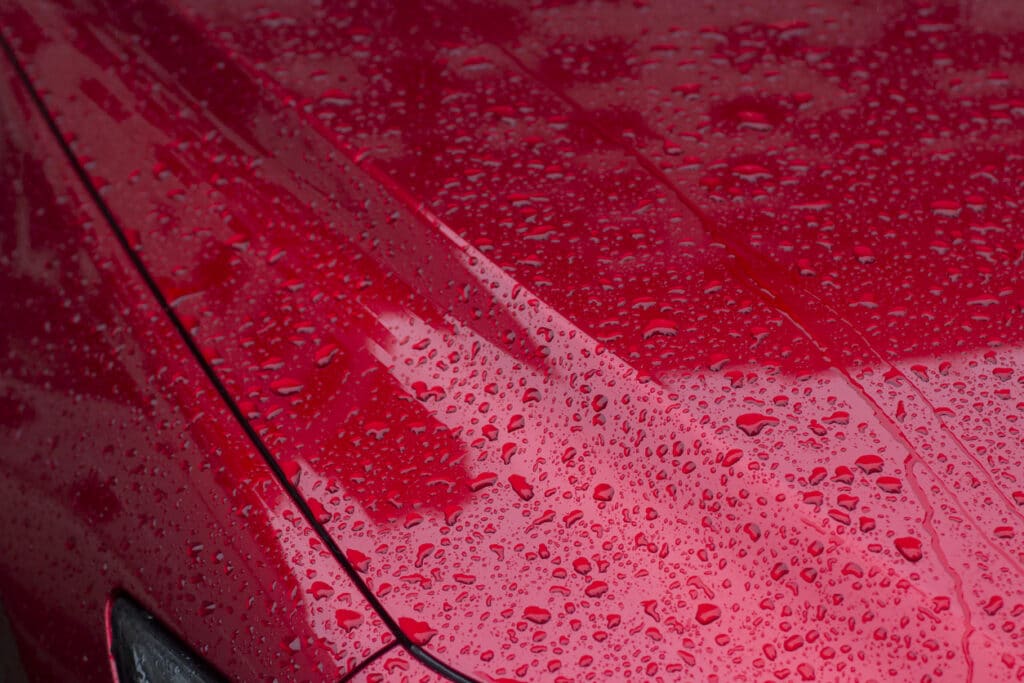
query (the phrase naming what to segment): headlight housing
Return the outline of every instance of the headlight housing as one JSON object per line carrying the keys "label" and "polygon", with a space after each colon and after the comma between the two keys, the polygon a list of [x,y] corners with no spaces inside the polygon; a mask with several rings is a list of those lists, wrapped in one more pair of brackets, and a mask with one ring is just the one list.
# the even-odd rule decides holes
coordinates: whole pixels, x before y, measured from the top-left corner
{"label": "headlight housing", "polygon": [[114,600],[111,610],[111,629],[112,651],[119,683],[221,683],[226,680],[201,659],[150,614],[127,597],[119,597]]}

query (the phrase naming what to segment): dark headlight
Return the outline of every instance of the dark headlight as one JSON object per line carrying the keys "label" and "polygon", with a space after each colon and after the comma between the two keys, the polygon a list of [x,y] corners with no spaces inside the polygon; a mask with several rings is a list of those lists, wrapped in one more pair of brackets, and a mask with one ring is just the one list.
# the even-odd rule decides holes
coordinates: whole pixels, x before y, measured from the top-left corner
{"label": "dark headlight", "polygon": [[112,647],[119,683],[222,683],[225,679],[190,651],[188,647],[165,628],[151,615],[127,598],[119,597],[114,602],[111,613]]}

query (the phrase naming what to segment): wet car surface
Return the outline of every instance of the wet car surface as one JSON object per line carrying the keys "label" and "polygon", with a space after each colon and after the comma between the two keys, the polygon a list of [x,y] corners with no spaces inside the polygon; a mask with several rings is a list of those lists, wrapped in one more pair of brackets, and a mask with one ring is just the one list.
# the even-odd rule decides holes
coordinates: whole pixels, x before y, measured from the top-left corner
{"label": "wet car surface", "polygon": [[[91,431],[100,449],[43,473],[27,464],[19,500],[45,501],[72,524],[107,515],[107,539],[134,537],[125,507],[155,515],[143,492],[179,471],[178,500],[219,500],[223,527],[265,481],[267,525],[289,523],[278,565],[306,594],[291,613],[310,645],[233,650],[219,609],[237,600],[230,574],[212,585],[201,550],[189,575],[147,585],[127,554],[116,574],[135,593],[194,606],[164,616],[227,674],[272,665],[288,675],[335,681],[354,669],[367,680],[442,675],[483,680],[766,680],[1018,680],[1024,673],[1024,450],[1019,423],[1024,399],[1020,122],[1024,116],[1024,12],[1011,3],[762,3],[724,7],[693,3],[481,3],[11,2],[0,2],[3,36],[40,102],[8,67],[3,100],[16,109],[8,144],[27,160],[4,166],[13,183],[33,167],[46,174],[4,205],[4,317],[24,343],[3,349],[7,443],[30,437],[31,454],[74,440],[86,427],[51,417],[71,411],[85,424],[141,422],[152,391],[167,397],[167,433],[191,433],[189,446],[167,445],[158,477],[151,442],[134,469],[125,451],[153,425]],[[14,550],[24,528],[5,520],[5,557],[53,558],[54,549]],[[62,571],[94,587],[93,608],[108,589],[85,560]],[[42,104],[83,176],[77,179],[33,104]],[[120,382],[111,371],[127,349],[141,349]],[[19,576],[9,563],[1,589],[5,603]],[[150,552],[183,553],[186,541]],[[99,508],[82,509],[76,486]]]}

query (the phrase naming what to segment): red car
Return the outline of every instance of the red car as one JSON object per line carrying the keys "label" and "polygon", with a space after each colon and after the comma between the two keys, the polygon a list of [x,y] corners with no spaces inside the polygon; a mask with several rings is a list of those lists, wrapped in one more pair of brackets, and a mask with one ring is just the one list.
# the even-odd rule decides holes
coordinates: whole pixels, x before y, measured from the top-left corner
{"label": "red car", "polygon": [[0,605],[0,679],[50,681],[329,681],[1024,680],[1024,6],[1016,2],[607,2],[187,0],[0,0]]}

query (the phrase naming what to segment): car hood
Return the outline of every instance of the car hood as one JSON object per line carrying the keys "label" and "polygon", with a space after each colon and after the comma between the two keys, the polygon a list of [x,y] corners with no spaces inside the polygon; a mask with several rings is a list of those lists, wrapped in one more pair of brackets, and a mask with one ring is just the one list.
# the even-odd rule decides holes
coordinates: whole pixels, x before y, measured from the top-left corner
{"label": "car hood", "polygon": [[1024,453],[1019,422],[1024,403],[1024,227],[1019,220],[1024,12],[1011,5],[878,7],[835,3],[723,9],[676,3],[508,5],[355,3],[327,10],[318,3],[127,3],[3,1],[6,32],[137,255],[245,418],[405,640],[465,675],[481,679],[582,679],[588,676],[849,679],[1010,677],[1024,666],[1019,618],[1024,612]]}

